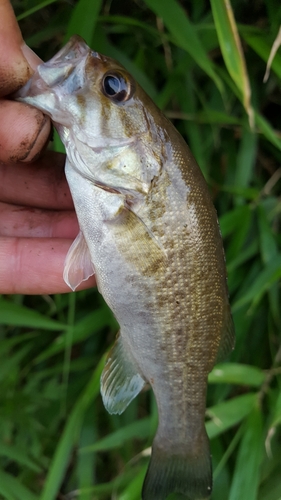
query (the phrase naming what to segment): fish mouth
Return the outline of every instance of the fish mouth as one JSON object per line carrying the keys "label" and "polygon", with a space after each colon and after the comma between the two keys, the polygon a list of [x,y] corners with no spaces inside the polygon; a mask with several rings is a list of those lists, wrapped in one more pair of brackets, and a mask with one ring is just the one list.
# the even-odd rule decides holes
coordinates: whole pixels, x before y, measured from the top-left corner
{"label": "fish mouth", "polygon": [[91,50],[83,39],[83,38],[78,35],[73,35],[64,47],[57,53],[45,64],[49,64],[54,65],[64,64],[68,61],[74,64],[76,60],[80,60],[84,57],[88,55]]}
{"label": "fish mouth", "polygon": [[48,61],[39,65],[30,80],[12,96],[19,100],[25,98],[33,97],[48,91],[49,92],[54,86],[64,82],[79,65],[81,61],[85,61],[91,50],[80,36],[74,35],[64,47],[53,57]]}
{"label": "fish mouth", "polygon": [[[66,119],[65,112],[60,116],[58,101],[58,89],[61,85],[61,90],[65,95],[74,93],[83,88],[85,81],[85,62],[90,54],[95,55],[80,36],[74,35],[64,47],[54,56],[48,61],[39,65],[34,74],[28,82],[12,96],[15,100],[34,106],[50,116],[54,121],[67,126],[69,125],[69,119]],[[56,86],[56,92],[53,90]]]}

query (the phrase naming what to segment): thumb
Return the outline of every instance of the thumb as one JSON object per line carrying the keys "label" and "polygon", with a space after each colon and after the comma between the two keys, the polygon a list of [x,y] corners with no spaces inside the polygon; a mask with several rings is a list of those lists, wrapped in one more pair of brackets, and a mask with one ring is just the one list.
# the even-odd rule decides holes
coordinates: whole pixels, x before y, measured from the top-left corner
{"label": "thumb", "polygon": [[40,63],[40,59],[25,44],[22,38],[21,32],[17,23],[12,6],[8,0],[0,0],[0,45],[1,49],[0,56],[0,96],[4,96],[16,91],[20,87],[25,84],[32,74],[37,65]]}

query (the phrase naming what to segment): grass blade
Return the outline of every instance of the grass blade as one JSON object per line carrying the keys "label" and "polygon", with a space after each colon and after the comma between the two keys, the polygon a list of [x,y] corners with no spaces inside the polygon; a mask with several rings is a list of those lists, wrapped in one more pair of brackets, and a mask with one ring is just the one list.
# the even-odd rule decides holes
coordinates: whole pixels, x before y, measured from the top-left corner
{"label": "grass blade", "polygon": [[[238,152],[236,165],[235,176],[235,180],[234,182],[235,186],[243,187],[245,188],[249,186],[252,176],[253,169],[255,165],[257,154],[257,135],[248,129],[245,126],[242,130],[242,136],[241,145]],[[236,197],[235,202],[236,205],[240,205],[243,204],[243,197]]]}
{"label": "grass blade", "polygon": [[280,27],[276,38],[272,46],[269,57],[267,62],[266,71],[263,81],[266,82],[268,79],[271,66],[275,56],[281,44],[281,27]]}
{"label": "grass blade", "polygon": [[[271,48],[270,44],[263,34],[259,36],[255,35],[252,35],[248,33],[243,33],[242,35],[244,39],[251,48],[266,62],[268,61],[270,56]],[[271,68],[277,76],[281,79],[281,55],[278,53],[276,53],[273,60],[271,64]]]}
{"label": "grass blade", "polygon": [[251,90],[247,72],[245,60],[239,35],[231,5],[229,0],[211,0],[212,10],[219,41],[223,57],[227,68],[233,80],[243,95],[243,104],[248,115],[251,128],[253,128],[254,122],[254,116],[251,104]]}
{"label": "grass blade", "polygon": [[21,14],[17,16],[17,21],[19,21],[25,18],[30,16],[39,10],[51,4],[56,2],[58,0],[46,0],[44,1],[39,3],[33,7],[27,10]]}
{"label": "grass blade", "polygon": [[141,497],[141,491],[147,468],[147,464],[140,469],[140,470],[122,493],[119,497],[119,500],[139,500]]}
{"label": "grass blade", "polygon": [[281,255],[277,255],[275,259],[268,264],[260,273],[254,281],[252,285],[248,289],[244,295],[235,302],[232,308],[232,311],[235,312],[243,306],[251,302],[255,305],[260,301],[262,297],[272,286],[275,283],[280,279],[281,275]]}
{"label": "grass blade", "polygon": [[209,375],[208,380],[209,383],[220,383],[235,384],[251,386],[256,387],[260,387],[265,380],[265,373],[260,369],[256,367],[234,363],[225,363],[214,366],[215,367]]}
{"label": "grass blade", "polygon": [[28,468],[36,472],[39,472],[43,469],[40,467],[32,460],[27,456],[26,450],[22,449],[17,448],[19,447],[9,445],[2,442],[1,444],[0,442],[0,456],[4,456],[11,460],[24,465]]}
{"label": "grass blade", "polygon": [[37,500],[35,495],[29,490],[24,486],[22,485],[20,480],[14,477],[10,474],[0,469],[0,493],[2,493],[4,498],[8,500]]}
{"label": "grass blade", "polygon": [[259,467],[261,462],[263,447],[262,418],[260,408],[255,408],[250,414],[246,423],[243,437],[241,441],[232,484],[230,492],[229,500],[256,500],[259,483],[260,475]]}
{"label": "grass blade", "polygon": [[102,4],[102,0],[79,0],[75,5],[66,31],[65,38],[66,42],[72,35],[77,34],[83,37],[87,44],[91,45],[93,36],[95,29],[98,16]]}
{"label": "grass blade", "polygon": [[78,439],[79,434],[84,414],[89,404],[96,397],[99,392],[100,384],[100,377],[106,359],[103,356],[92,377],[74,407],[69,417],[59,442],[45,483],[44,488],[40,496],[40,500],[55,500],[62,482],[70,457],[73,448]]}
{"label": "grass blade", "polygon": [[1,299],[0,302],[0,324],[12,326],[19,326],[33,328],[39,328],[49,330],[58,330],[65,329],[66,325],[58,322],[40,314],[38,312],[23,306]]}
{"label": "grass blade", "polygon": [[199,37],[195,28],[188,18],[184,10],[176,0],[145,0],[145,3],[154,11],[156,15],[163,19],[164,24],[165,24],[174,38],[176,43],[190,54],[198,66],[212,78],[218,88],[222,93],[223,89],[223,85],[222,82],[216,73],[214,67],[209,58]]}
{"label": "grass blade", "polygon": [[207,415],[211,417],[212,420],[207,422],[206,425],[207,432],[210,439],[220,434],[231,427],[235,425],[245,418],[251,411],[257,399],[257,395],[253,393],[249,393],[232,399],[228,401],[219,404],[207,409]]}
{"label": "grass blade", "polygon": [[131,440],[133,438],[139,438],[144,439],[150,436],[152,431],[151,426],[151,418],[145,418],[123,427],[115,432],[98,441],[92,445],[87,446],[80,449],[81,454],[89,453],[95,451],[102,451],[112,449],[123,445],[127,440]]}

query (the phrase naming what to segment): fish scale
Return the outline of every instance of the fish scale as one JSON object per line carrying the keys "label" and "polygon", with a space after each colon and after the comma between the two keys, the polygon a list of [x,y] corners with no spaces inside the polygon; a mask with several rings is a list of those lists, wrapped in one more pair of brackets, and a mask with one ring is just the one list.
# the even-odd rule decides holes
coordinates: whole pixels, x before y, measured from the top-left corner
{"label": "fish scale", "polygon": [[105,406],[110,413],[122,413],[147,382],[151,385],[158,406],[159,424],[152,446],[152,453],[142,492],[142,500],[165,500],[170,493],[180,493],[190,500],[207,500],[211,495],[212,477],[209,444],[204,424],[207,377],[214,364],[233,350],[234,334],[228,299],[224,255],[217,217],[205,180],[188,147],[177,131],[124,68],[118,63],[91,50],[80,37],[74,36],[54,58],[40,65],[30,81],[18,93],[16,98],[40,109],[51,117],[67,149],[66,175],[72,195],[81,231],[70,248],[65,261],[64,278],[72,289],[95,272],[98,287],[120,324],[120,332],[109,354],[101,379],[101,392]]}

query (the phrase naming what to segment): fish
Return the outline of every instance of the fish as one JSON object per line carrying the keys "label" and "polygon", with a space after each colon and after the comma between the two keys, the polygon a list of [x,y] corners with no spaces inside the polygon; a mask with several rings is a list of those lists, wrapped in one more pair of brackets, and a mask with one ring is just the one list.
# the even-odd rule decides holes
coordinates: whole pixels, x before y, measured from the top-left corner
{"label": "fish", "polygon": [[173,492],[192,500],[206,500],[210,498],[212,487],[212,469],[209,443],[205,427],[207,378],[214,365],[227,357],[234,347],[234,330],[229,301],[224,251],[217,216],[207,184],[184,139],[123,66],[111,58],[94,51],[76,34],[52,59],[39,65],[33,76],[17,94],[16,99],[36,107],[50,116],[66,148],[65,171],[78,219],[80,230],[65,259],[64,279],[72,290],[95,272],[98,289],[113,312],[120,326],[116,341],[109,353],[101,378],[101,394],[105,408],[112,414],[121,414],[147,383],[155,395],[158,411],[158,427],[153,441],[151,456],[142,491],[142,500],[164,500]]}

